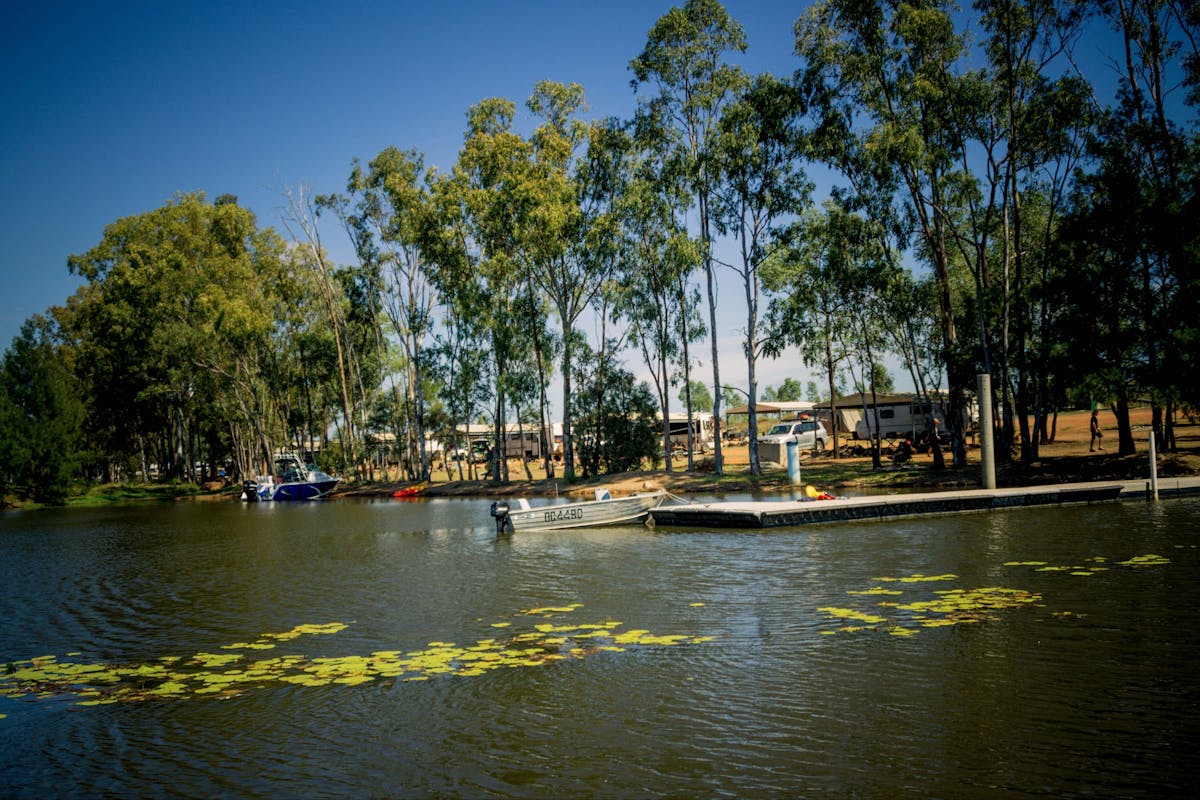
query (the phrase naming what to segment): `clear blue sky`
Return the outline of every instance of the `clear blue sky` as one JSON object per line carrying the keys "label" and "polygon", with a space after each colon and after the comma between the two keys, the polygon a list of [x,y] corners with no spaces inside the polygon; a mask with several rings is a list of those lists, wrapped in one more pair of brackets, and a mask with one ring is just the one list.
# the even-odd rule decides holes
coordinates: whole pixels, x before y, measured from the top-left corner
{"label": "clear blue sky", "polygon": [[[389,145],[421,150],[430,164],[449,169],[462,142],[466,110],[484,97],[504,96],[522,104],[540,79],[582,83],[594,116],[630,116],[635,104],[627,63],[640,52],[650,27],[673,3],[657,0],[494,2],[164,2],[37,2],[6,5],[0,30],[0,198],[0,268],[7,291],[0,293],[0,350],[7,346],[26,318],[65,301],[79,283],[67,272],[67,257],[98,244],[106,223],[158,207],[183,190],[234,194],[266,225],[277,225],[281,186],[305,182],[319,193],[342,190],[354,156],[367,160]],[[791,33],[797,4],[779,1],[726,4],[751,37],[750,63],[760,68],[790,69]]]}
{"label": "clear blue sky", "polygon": [[[229,192],[257,214],[261,226],[277,226],[282,187],[302,183],[321,193],[342,190],[353,157],[368,160],[387,146],[418,149],[430,164],[449,169],[462,142],[466,110],[484,97],[504,96],[522,104],[538,80],[575,81],[585,87],[592,117],[630,116],[636,104],[627,62],[639,53],[654,22],[679,0],[608,0],[599,3],[544,0],[408,2],[227,2],[223,0],[113,3],[5,0],[0,32],[0,243],[0,350],[6,349],[26,318],[65,301],[79,284],[66,268],[67,257],[97,245],[108,222],[159,207],[179,192],[203,190],[211,199]],[[741,63],[748,69],[786,75],[794,69],[792,25],[806,3],[781,0],[726,0],[726,8],[746,29],[750,49]],[[730,343],[721,359],[724,382],[745,386],[744,365],[733,339],[744,312],[744,295],[730,283],[721,300]],[[763,385],[806,373],[795,356],[763,372]],[[327,245],[342,264],[352,257],[344,237],[327,234]]]}

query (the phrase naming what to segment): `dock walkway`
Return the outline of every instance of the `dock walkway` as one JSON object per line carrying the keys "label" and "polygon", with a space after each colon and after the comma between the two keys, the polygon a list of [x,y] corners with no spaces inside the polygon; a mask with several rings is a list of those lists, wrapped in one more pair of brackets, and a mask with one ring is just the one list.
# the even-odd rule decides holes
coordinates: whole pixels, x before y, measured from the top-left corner
{"label": "dock walkway", "polygon": [[[929,515],[987,511],[1049,505],[1056,506],[1147,499],[1151,493],[1148,480],[1137,480],[1005,488],[990,490],[976,489],[844,498],[825,501],[760,501],[696,503],[661,506],[650,512],[654,525],[671,526],[737,528],[764,528],[822,523],[889,519]],[[1159,498],[1200,493],[1200,477],[1162,479],[1158,481]]]}

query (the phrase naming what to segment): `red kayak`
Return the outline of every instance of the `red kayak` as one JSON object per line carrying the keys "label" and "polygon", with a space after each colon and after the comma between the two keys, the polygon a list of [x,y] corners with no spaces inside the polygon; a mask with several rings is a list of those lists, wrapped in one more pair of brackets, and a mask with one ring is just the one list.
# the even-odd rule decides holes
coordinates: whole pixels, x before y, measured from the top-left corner
{"label": "red kayak", "polygon": [[415,497],[421,494],[427,486],[424,482],[416,485],[399,489],[392,493],[392,497],[397,498],[408,498]]}

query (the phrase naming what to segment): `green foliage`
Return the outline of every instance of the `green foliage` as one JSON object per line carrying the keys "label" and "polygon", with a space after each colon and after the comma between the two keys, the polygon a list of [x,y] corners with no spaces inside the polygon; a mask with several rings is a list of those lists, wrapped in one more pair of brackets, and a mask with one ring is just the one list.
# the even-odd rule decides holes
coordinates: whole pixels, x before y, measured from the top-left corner
{"label": "green foliage", "polygon": [[[709,411],[713,406],[713,400],[711,392],[703,382],[694,380],[690,382],[691,406],[692,411]],[[680,388],[679,399],[685,408],[687,408],[688,394],[684,388]]]}
{"label": "green foliage", "polygon": [[[233,425],[246,442],[264,441],[275,416],[267,388],[283,386],[287,355],[275,335],[304,296],[303,287],[290,282],[280,238],[270,231],[259,231],[253,214],[231,202],[210,204],[202,194],[182,195],[158,209],[109,224],[99,245],[68,260],[72,271],[87,281],[60,315],[73,366],[87,402],[87,428],[95,446],[107,458],[109,476],[131,461],[143,469],[156,462],[163,476],[193,480],[192,463],[228,457],[229,442],[224,440]],[[213,454],[196,451],[200,444],[222,448]]]}
{"label": "green foliage", "polygon": [[44,318],[36,317],[26,322],[0,364],[0,497],[13,489],[39,502],[60,503],[65,499],[78,475],[81,458],[83,409],[78,386],[61,354],[54,346],[52,324]]}
{"label": "green foliage", "polygon": [[894,379],[883,363],[875,362],[872,367],[871,374],[871,382],[876,392],[883,394],[893,393],[895,389]]}
{"label": "green foliage", "polygon": [[775,391],[775,399],[784,402],[795,402],[801,400],[802,386],[798,380],[789,377],[785,379]]}
{"label": "green foliage", "polygon": [[580,396],[584,410],[578,415],[575,441],[584,477],[625,472],[639,469],[644,461],[657,462],[661,446],[655,400],[647,385],[639,382],[626,370],[606,363],[589,352],[580,360],[577,372]]}
{"label": "green foliage", "polygon": [[[344,193],[299,203],[290,221],[303,233],[290,249],[230,195],[181,194],[159,209],[114,221],[94,248],[68,260],[83,286],[49,321],[33,320],[5,355],[0,384],[0,482],[48,499],[60,498],[81,466],[92,479],[116,479],[157,465],[163,480],[195,480],[192,464],[233,458],[243,470],[289,440],[344,434],[324,455],[353,467],[356,424],[424,435],[478,419],[536,419],[546,413],[548,376],[559,370],[567,427],[575,414],[588,472],[615,469],[662,450],[640,440],[642,427],[663,433],[644,408],[644,392],[616,363],[623,333],[650,369],[661,415],[689,383],[694,411],[743,402],[721,386],[714,344],[712,384],[691,380],[692,342],[716,334],[714,243],[720,235],[736,244],[733,268],[746,286],[744,355],[754,382],[754,359],[795,347],[822,378],[805,393],[810,399],[846,391],[847,376],[886,393],[895,383],[880,364],[897,355],[918,390],[972,385],[977,370],[992,369],[1005,421],[1047,415],[1075,395],[1120,404],[1147,394],[1158,409],[1200,404],[1200,211],[1196,122],[1180,113],[1172,91],[1197,98],[1196,15],[1173,0],[1126,4],[999,0],[961,11],[946,0],[890,4],[879,0],[817,0],[797,20],[795,80],[745,75],[729,58],[747,50],[745,33],[717,0],[688,0],[657,20],[630,66],[640,100],[635,120],[586,121],[583,86],[542,81],[526,102],[533,129],[522,132],[516,102],[487,98],[469,110],[463,148],[449,172],[427,171],[422,154],[389,146],[364,166],[355,161]],[[1099,110],[1084,79],[1062,68],[1063,52],[1088,20],[1110,26],[1127,46],[1116,106]],[[332,211],[344,223],[359,263],[333,268],[314,227],[319,212]],[[833,171],[829,202],[820,212],[806,207],[813,163]],[[576,326],[590,305],[602,327],[596,354]],[[789,379],[762,399],[799,400],[800,382]],[[700,282],[708,284],[709,315],[701,321]],[[435,422],[425,417],[436,395],[445,410]]]}

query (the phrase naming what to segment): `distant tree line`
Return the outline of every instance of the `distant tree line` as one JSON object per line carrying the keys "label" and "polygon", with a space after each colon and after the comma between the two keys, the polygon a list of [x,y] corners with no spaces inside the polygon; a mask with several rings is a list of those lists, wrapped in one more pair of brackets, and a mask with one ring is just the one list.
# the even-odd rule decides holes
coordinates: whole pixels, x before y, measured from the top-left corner
{"label": "distant tree line", "polygon": [[[519,126],[516,102],[492,97],[471,108],[459,157],[447,172],[426,167],[421,152],[392,147],[351,166],[344,189],[324,195],[289,187],[281,230],[263,227],[234,197],[181,194],[160,208],[110,223],[96,247],[67,261],[84,285],[66,303],[28,321],[0,363],[0,489],[54,501],[81,478],[202,480],[220,464],[246,476],[265,468],[282,445],[319,451],[331,469],[363,472],[384,440],[397,442],[414,479],[431,474],[430,440],[455,445],[462,424],[494,422],[498,453],[503,422],[549,432],[552,382],[562,387],[563,478],[635,467],[649,455],[673,470],[668,419],[676,395],[683,410],[720,410],[732,401],[718,356],[716,275],[724,269],[740,278],[744,324],[740,325],[752,473],[761,472],[757,451],[758,360],[796,350],[821,380],[807,394],[835,398],[848,383],[867,392],[884,390],[883,358],[897,359],[920,394],[948,390],[953,461],[966,458],[962,416],[980,371],[991,376],[1003,458],[1036,459],[1057,410],[1086,399],[1111,404],[1122,454],[1134,451],[1128,405],[1148,398],[1157,436],[1170,449],[1176,409],[1198,403],[1200,346],[1197,104],[1200,99],[1200,11],[1184,0],[981,0],[964,13],[945,0],[817,0],[795,22],[795,72],[787,77],[748,74],[735,63],[748,46],[744,31],[716,0],[689,0],[656,21],[630,67],[639,103],[633,119],[586,120],[583,86],[545,81],[533,88]],[[1109,71],[1082,70],[1086,42],[1099,31],[1116,42]],[[353,243],[354,263],[334,264],[322,239],[335,221]],[[640,358],[651,380],[639,385],[624,363]],[[493,459],[488,477],[508,481],[506,459]],[[791,380],[772,395],[799,398],[800,384]],[[543,441],[546,472],[557,470]],[[714,470],[724,470],[718,436]]]}

